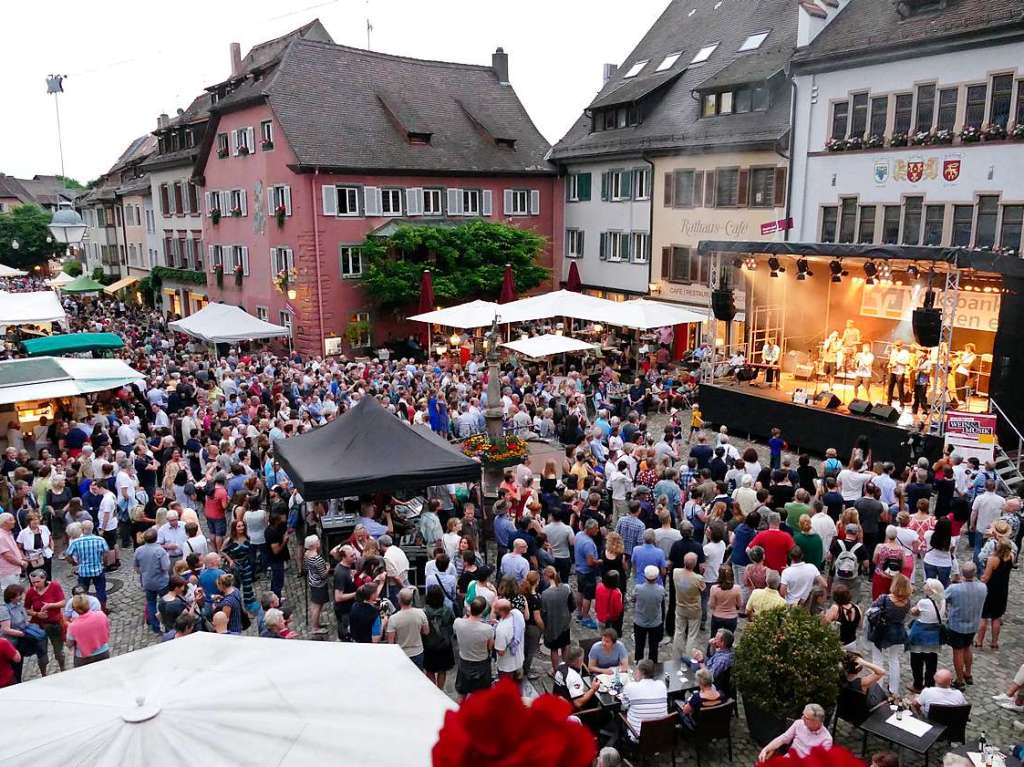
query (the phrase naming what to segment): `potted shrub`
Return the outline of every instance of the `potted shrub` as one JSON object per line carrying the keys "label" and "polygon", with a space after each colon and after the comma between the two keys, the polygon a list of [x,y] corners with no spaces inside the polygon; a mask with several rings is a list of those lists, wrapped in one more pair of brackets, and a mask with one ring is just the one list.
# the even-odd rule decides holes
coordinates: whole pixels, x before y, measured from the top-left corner
{"label": "potted shrub", "polygon": [[224,268],[222,264],[216,264],[214,267],[215,280],[218,287],[221,288],[223,287],[224,275]]}
{"label": "potted shrub", "polygon": [[241,287],[243,279],[244,274],[243,267],[240,263],[234,267],[235,285]]}
{"label": "potted shrub", "polygon": [[236,207],[232,208],[231,213],[232,217],[239,217],[243,214],[241,208],[236,206]]}
{"label": "potted shrub", "polygon": [[789,722],[800,717],[805,704],[816,703],[830,710],[838,699],[843,651],[835,631],[821,622],[820,618],[798,608],[778,608],[757,615],[746,627],[737,645],[733,679],[742,698],[745,714],[752,738],[762,746],[785,730]]}
{"label": "potted shrub", "polygon": [[218,224],[221,218],[221,211],[216,208],[211,211],[210,217],[211,215],[211,220],[214,225]]}
{"label": "potted shrub", "polygon": [[892,147],[904,147],[908,145],[909,138],[907,133],[902,131],[895,131],[890,135],[889,144]]}
{"label": "potted shrub", "polygon": [[274,210],[274,214],[277,224],[279,228],[284,226],[285,221],[287,212],[284,204],[279,204]]}

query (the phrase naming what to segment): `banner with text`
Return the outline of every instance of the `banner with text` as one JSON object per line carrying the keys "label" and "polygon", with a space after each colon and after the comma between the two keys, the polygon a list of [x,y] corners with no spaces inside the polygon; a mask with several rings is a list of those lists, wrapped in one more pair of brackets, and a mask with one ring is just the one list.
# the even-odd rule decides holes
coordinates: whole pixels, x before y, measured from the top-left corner
{"label": "banner with text", "polygon": [[[862,316],[908,322],[912,320],[913,309],[921,307],[925,291],[924,286],[870,285],[865,284],[863,288],[860,312]],[[963,292],[959,292],[953,327],[991,332],[996,332],[998,325],[1000,302],[1000,293]],[[937,299],[936,306],[941,302]]]}
{"label": "banner with text", "polygon": [[954,447],[954,452],[966,458],[975,456],[982,462],[994,460],[994,449],[996,438],[997,417],[993,414],[947,411],[945,418],[945,442]]}

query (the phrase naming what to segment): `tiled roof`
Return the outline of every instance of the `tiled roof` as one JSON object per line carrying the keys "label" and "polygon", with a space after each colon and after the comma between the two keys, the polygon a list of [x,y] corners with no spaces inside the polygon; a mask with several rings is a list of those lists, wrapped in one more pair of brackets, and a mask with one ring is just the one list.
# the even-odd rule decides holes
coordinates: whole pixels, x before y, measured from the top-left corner
{"label": "tiled roof", "polygon": [[0,174],[0,197],[9,198],[15,198],[24,203],[30,203],[34,202],[32,195],[24,186],[20,180],[14,177],[3,174]]}
{"label": "tiled roof", "polygon": [[771,48],[738,57],[720,71],[698,85],[700,90],[716,90],[752,82],[755,79],[773,76],[783,70],[793,54],[792,46]]}
{"label": "tiled roof", "polygon": [[939,42],[944,38],[980,32],[996,27],[1009,26],[1024,27],[1024,0],[947,0],[944,6],[932,11],[924,10],[902,19],[893,0],[850,0],[847,5],[814,40],[812,44],[793,57],[794,64],[834,58],[838,55],[902,48],[911,56],[915,50],[914,45]]}
{"label": "tiled roof", "polygon": [[677,63],[670,71],[650,75],[621,81],[613,90],[603,92],[588,106],[589,110],[597,109],[609,106],[630,103],[642,99],[680,76],[686,70]]}
{"label": "tiled roof", "polygon": [[[612,95],[632,79],[624,77],[635,64],[647,60],[634,82],[642,105],[641,125],[591,133],[591,117],[585,112],[553,149],[551,158],[557,160],[648,151],[683,150],[772,143],[788,131],[790,90],[776,82],[768,112],[700,118],[700,104],[691,94],[703,84],[728,68],[734,70],[733,61],[752,58],[751,65],[741,65],[751,81],[768,78],[778,68],[757,51],[741,53],[737,51],[749,35],[771,30],[763,47],[791,51],[795,48],[798,13],[797,0],[673,0],[590,105],[598,107],[615,102]],[[639,85],[648,79],[665,75],[655,71],[666,56],[682,51],[682,55],[666,73],[679,73],[675,79],[653,92]],[[703,46],[719,43],[705,63],[689,64]]]}
{"label": "tiled roof", "polygon": [[[554,172],[544,158],[549,146],[534,125],[511,85],[501,85],[491,67],[421,60],[307,40],[293,40],[272,73],[230,96],[234,103],[256,97],[268,99],[300,166],[346,169],[495,173]],[[394,107],[418,126],[431,126],[430,144],[413,144],[381,100],[380,93],[401,94],[401,105]],[[515,140],[514,149],[497,145],[495,138]],[[214,108],[218,113],[232,104],[221,103]]]}
{"label": "tiled roof", "polygon": [[244,72],[265,66],[281,55],[292,39],[299,38],[328,43],[334,42],[327,30],[318,19],[314,20],[280,37],[253,46],[242,60],[242,71]]}
{"label": "tiled roof", "polygon": [[150,190],[150,178],[148,173],[125,182],[116,188],[116,193],[122,196],[143,193]]}

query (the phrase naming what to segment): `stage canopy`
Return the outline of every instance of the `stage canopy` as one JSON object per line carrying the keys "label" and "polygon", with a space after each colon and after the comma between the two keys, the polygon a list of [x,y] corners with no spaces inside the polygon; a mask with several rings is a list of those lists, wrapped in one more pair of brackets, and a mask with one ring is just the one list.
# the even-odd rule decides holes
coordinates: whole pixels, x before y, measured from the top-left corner
{"label": "stage canopy", "polygon": [[409,320],[463,329],[467,329],[491,326],[496,315],[499,311],[499,305],[493,302],[481,300],[474,301],[409,317]]}
{"label": "stage canopy", "polygon": [[426,429],[413,428],[383,408],[375,398],[366,395],[349,411],[327,425],[293,438],[274,440],[274,453],[307,502],[385,491],[421,489],[428,486],[480,480],[481,465]]}
{"label": "stage canopy", "polygon": [[118,388],[131,383],[144,380],[144,376],[119,359],[87,359],[52,357],[39,357],[0,362],[0,404],[73,396]]}
{"label": "stage canopy", "polygon": [[79,293],[98,293],[104,290],[104,285],[85,274],[83,274],[64,285],[60,288],[65,292],[78,294]]}
{"label": "stage canopy", "polygon": [[66,327],[67,321],[65,312],[56,293],[49,291],[37,291],[39,292],[15,293],[0,292],[0,327],[51,323],[56,322]]}
{"label": "stage canopy", "polygon": [[510,349],[529,358],[538,359],[562,353],[593,350],[593,344],[572,337],[550,334],[538,336],[500,344],[502,346]]}
{"label": "stage canopy", "polygon": [[211,303],[192,315],[168,324],[171,329],[211,343],[233,343],[243,341],[290,336],[290,331],[286,327],[272,324],[249,314],[237,306],[219,303]]}
{"label": "stage canopy", "polygon": [[48,283],[51,287],[59,289],[74,281],[75,278],[63,271],[56,276],[48,281]]}
{"label": "stage canopy", "polygon": [[15,277],[22,277],[27,275],[27,272],[22,270],[17,269],[1,264],[0,265],[0,278]]}
{"label": "stage canopy", "polygon": [[[329,763],[386,767],[430,767],[431,753],[446,712],[457,706],[422,674],[396,645],[274,640],[197,631],[188,636],[119,655],[101,663],[84,666],[0,690],[0,701],[9,735],[0,740],[0,763],[49,767],[126,767],[143,763],[150,767],[177,767],[184,764],[223,764],[234,761],[255,767],[312,767]],[[378,694],[338,694],[339,689]],[[54,721],[68,723],[54,729]]]}
{"label": "stage canopy", "polygon": [[122,338],[115,333],[77,333],[56,335],[22,341],[22,346],[28,356],[58,355],[89,352],[99,350],[110,350],[123,348],[125,344]]}

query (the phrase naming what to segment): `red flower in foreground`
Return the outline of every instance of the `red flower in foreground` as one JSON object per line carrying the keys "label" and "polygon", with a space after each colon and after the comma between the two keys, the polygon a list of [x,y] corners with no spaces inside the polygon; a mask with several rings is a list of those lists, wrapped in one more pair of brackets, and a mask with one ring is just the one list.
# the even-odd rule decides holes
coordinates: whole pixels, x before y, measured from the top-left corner
{"label": "red flower in foreground", "polygon": [[844,747],[836,745],[827,750],[821,747],[814,748],[806,757],[799,757],[794,754],[790,755],[781,755],[775,756],[765,762],[759,763],[765,767],[864,767],[865,763]]}
{"label": "red flower in foreground", "polygon": [[568,720],[572,710],[567,701],[550,694],[540,696],[528,707],[524,705],[516,683],[504,679],[493,688],[471,695],[458,710],[448,712],[432,752],[432,767],[588,767],[596,756],[596,740],[584,726]]}

